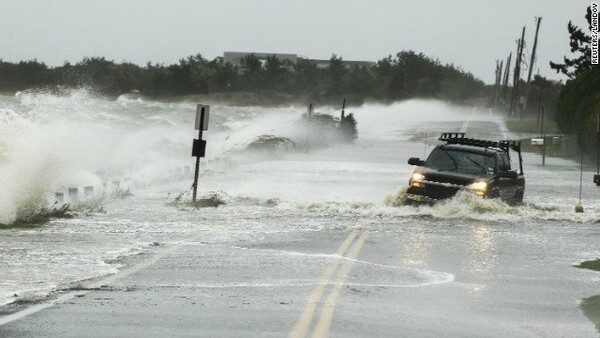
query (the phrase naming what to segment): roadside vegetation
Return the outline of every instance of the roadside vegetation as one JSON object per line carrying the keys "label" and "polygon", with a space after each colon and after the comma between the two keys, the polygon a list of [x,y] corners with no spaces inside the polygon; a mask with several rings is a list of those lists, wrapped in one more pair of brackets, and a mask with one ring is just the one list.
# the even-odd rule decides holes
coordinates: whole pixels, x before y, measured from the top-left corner
{"label": "roadside vegetation", "polygon": [[596,128],[596,122],[600,109],[600,68],[591,64],[591,37],[587,32],[591,32],[591,10],[588,6],[586,17],[589,26],[587,30],[578,27],[569,22],[567,28],[570,35],[570,49],[572,54],[571,58],[564,57],[563,63],[550,62],[550,66],[558,72],[565,74],[569,78],[558,96],[556,108],[556,119],[557,125],[561,132],[568,134],[577,134],[579,147],[589,153],[595,153],[595,146],[597,137]]}
{"label": "roadside vegetation", "polygon": [[587,261],[585,261],[577,265],[574,267],[585,269],[600,271],[600,259],[597,260]]}
{"label": "roadside vegetation", "polygon": [[550,62],[550,67],[560,73],[569,77],[565,84],[536,76],[532,82],[532,91],[527,105],[524,119],[514,118],[508,118],[506,122],[507,128],[513,132],[541,134],[541,117],[539,109],[541,101],[545,107],[544,134],[565,134],[573,141],[566,155],[577,159],[582,150],[589,155],[596,154],[597,130],[597,120],[600,113],[600,68],[591,64],[591,37],[587,32],[591,32],[591,10],[589,6],[585,16],[589,26],[586,30],[576,26],[570,21],[566,27],[570,35],[569,44],[571,55],[563,58],[562,62]]}
{"label": "roadside vegetation", "polygon": [[309,60],[301,59],[296,64],[289,64],[272,55],[264,63],[252,54],[243,59],[243,66],[237,67],[218,58],[209,61],[199,54],[180,59],[178,63],[169,65],[148,63],[144,67],[129,63],[119,63],[100,57],[85,58],[76,64],[65,62],[62,66],[50,67],[35,60],[12,63],[0,60],[0,91],[7,92],[35,88],[53,90],[57,88],[88,87],[103,94],[116,96],[136,90],[145,96],[162,99],[186,95],[212,95],[219,99],[246,97],[251,100],[263,97],[270,101],[338,102],[345,98],[351,103],[361,103],[367,100],[387,102],[411,98],[434,98],[458,102],[486,97],[489,91],[481,80],[451,64],[444,64],[421,53],[402,51],[393,56],[389,56],[378,61],[374,67],[361,66],[347,67],[342,58],[332,54],[327,67],[321,68]]}

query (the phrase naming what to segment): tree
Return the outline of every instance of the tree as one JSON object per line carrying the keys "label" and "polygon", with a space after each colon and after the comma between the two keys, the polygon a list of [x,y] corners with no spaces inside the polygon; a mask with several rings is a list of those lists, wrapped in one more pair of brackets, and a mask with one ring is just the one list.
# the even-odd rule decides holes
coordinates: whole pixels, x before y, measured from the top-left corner
{"label": "tree", "polygon": [[595,123],[596,115],[600,110],[600,92],[597,91],[600,86],[600,68],[596,67],[579,74],[575,79],[568,81],[562,90],[558,98],[556,120],[559,128],[566,133],[578,133],[583,132],[587,135],[595,131],[596,124]]}
{"label": "tree", "polygon": [[309,96],[313,97],[317,97],[319,94],[319,85],[321,84],[322,72],[318,69],[316,64],[307,59],[299,59],[293,67],[294,70],[292,79],[293,85],[293,90],[297,92],[308,92]]}
{"label": "tree", "polygon": [[[556,107],[556,121],[560,130],[565,133],[577,133],[580,147],[594,142],[596,125],[596,117],[600,109],[600,93],[598,89],[600,85],[600,68],[591,66],[590,45],[590,36],[586,34],[579,28],[569,22],[568,26],[570,37],[571,52],[576,53],[573,59],[564,58],[565,64],[551,63],[551,67],[564,74],[570,78],[562,88],[558,97]],[[586,17],[588,24],[591,24],[591,8],[588,6]],[[541,85],[546,85],[542,81]]]}
{"label": "tree", "polygon": [[544,109],[545,118],[556,120],[555,114],[558,97],[564,85],[559,81],[551,80],[536,74],[531,82],[531,89],[530,96],[532,99],[528,101],[526,109],[532,114],[536,114],[539,113],[540,106],[539,108],[540,98]]}
{"label": "tree", "polygon": [[[574,58],[570,59],[565,56],[563,65],[561,64],[550,62],[550,67],[560,73],[566,74],[569,78],[573,78],[591,68],[591,46],[590,48],[591,37],[570,21],[568,22],[568,31],[570,35],[570,42],[571,52],[576,54]],[[589,26],[589,30],[591,31],[591,7],[588,7],[586,16],[585,16]]]}
{"label": "tree", "polygon": [[114,89],[110,87],[112,83],[111,80],[117,66],[113,60],[107,60],[103,57],[85,57],[83,60],[75,65],[74,69],[80,76],[79,78],[82,83],[75,84],[81,86],[81,85],[93,87],[101,92],[115,94]]}
{"label": "tree", "polygon": [[274,55],[267,57],[265,64],[265,83],[264,85],[266,88],[278,90],[284,89],[287,85],[287,77],[288,71],[283,62]]}
{"label": "tree", "polygon": [[357,124],[355,119],[353,113],[351,113],[341,118],[339,127],[341,136],[344,141],[352,141],[358,138]]}
{"label": "tree", "polygon": [[372,72],[368,67],[360,66],[354,66],[348,74],[347,87],[347,91],[353,93],[359,94],[364,93],[370,93],[375,85],[374,79],[375,80],[374,76]]}
{"label": "tree", "polygon": [[340,95],[345,87],[345,83],[346,77],[348,70],[345,66],[341,57],[337,57],[334,53],[330,58],[327,70],[328,79],[327,88],[327,93],[331,95]]}
{"label": "tree", "polygon": [[261,61],[253,54],[245,56],[242,60],[242,66],[244,71],[243,76],[245,80],[246,89],[260,89],[261,85],[263,84],[262,81],[263,70]]}
{"label": "tree", "polygon": [[156,64],[155,66],[150,63],[146,64],[146,69],[150,74],[150,83],[151,91],[147,94],[150,94],[155,97],[159,97],[170,91],[169,80],[170,78],[168,69],[162,65]]}
{"label": "tree", "polygon": [[208,61],[201,56],[201,54],[196,54],[196,55],[188,57],[188,62],[190,69],[190,81],[192,86],[191,88],[194,93],[205,93],[209,92],[212,82],[214,78],[214,69],[210,65]]}
{"label": "tree", "polygon": [[451,65],[442,65],[438,60],[434,60],[421,53],[416,53],[412,51],[403,51],[396,54],[395,58],[390,57],[380,60],[375,67],[374,72],[376,76],[375,82],[380,86],[379,95],[391,100],[419,97],[443,98],[454,100],[462,100],[480,95],[481,90],[484,86],[483,82],[476,79],[470,74],[455,68]]}
{"label": "tree", "polygon": [[223,64],[222,60],[216,59],[209,62],[210,68],[214,70],[214,76],[211,89],[209,89],[213,92],[226,91],[230,91],[236,89],[237,81],[238,78],[237,73],[237,69],[231,63],[227,63]]}

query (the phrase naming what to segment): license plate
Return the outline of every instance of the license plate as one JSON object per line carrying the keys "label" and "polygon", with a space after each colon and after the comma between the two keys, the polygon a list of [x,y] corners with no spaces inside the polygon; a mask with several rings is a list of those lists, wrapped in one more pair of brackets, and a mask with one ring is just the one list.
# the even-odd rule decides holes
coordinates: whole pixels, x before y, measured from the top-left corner
{"label": "license plate", "polygon": [[407,196],[408,198],[409,199],[416,201],[421,201],[421,196],[419,195],[411,195]]}

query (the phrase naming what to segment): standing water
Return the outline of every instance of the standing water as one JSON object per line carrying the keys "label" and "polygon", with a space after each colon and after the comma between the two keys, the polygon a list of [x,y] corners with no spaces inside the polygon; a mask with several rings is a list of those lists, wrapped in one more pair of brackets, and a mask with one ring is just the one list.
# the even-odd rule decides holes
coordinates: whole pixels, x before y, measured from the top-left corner
{"label": "standing water", "polygon": [[[402,206],[401,195],[412,170],[405,162],[412,156],[422,157],[431,150],[441,132],[466,130],[468,136],[494,140],[510,138],[502,119],[485,110],[452,106],[439,101],[413,100],[386,105],[369,104],[346,110],[356,116],[359,138],[353,142],[306,145],[298,123],[306,109],[297,107],[279,108],[212,106],[209,130],[203,135],[207,142],[207,157],[200,177],[199,196],[209,195],[224,204],[216,208],[193,208],[187,202],[193,176],[192,139],[197,136],[194,128],[195,102],[157,102],[124,95],[115,100],[96,96],[84,90],[76,90],[60,95],[38,92],[21,92],[14,96],[0,96],[0,225],[0,306],[18,299],[35,300],[56,289],[67,288],[78,281],[115,273],[120,269],[119,257],[144,252],[149,246],[176,243],[234,243],[240,240],[261,238],[267,234],[285,232],[309,232],[339,229],[349,230],[367,224],[382,231],[417,223],[453,226],[473,223],[478,225],[476,236],[484,243],[481,250],[493,250],[494,233],[499,232],[527,243],[550,242],[555,234],[590,230],[600,219],[600,199],[592,183],[584,184],[583,197],[586,213],[573,214],[578,195],[577,162],[553,158],[542,168],[540,155],[524,154],[526,182],[525,206],[512,207],[496,200],[482,200],[469,195],[462,195],[433,207]],[[54,194],[61,192],[68,203],[68,188],[79,188],[78,203],[71,203],[74,214],[69,218],[53,218],[47,223],[31,224],[31,215],[61,207]],[[251,152],[245,148],[263,134],[291,139],[287,147]],[[600,251],[591,240],[577,245],[568,264],[600,256]],[[423,269],[422,283],[451,282],[451,273],[427,274]],[[318,106],[317,112],[339,116],[339,108]],[[93,196],[84,197],[85,186],[93,186]],[[522,229],[545,229],[542,236]],[[392,282],[402,285],[402,276]]]}

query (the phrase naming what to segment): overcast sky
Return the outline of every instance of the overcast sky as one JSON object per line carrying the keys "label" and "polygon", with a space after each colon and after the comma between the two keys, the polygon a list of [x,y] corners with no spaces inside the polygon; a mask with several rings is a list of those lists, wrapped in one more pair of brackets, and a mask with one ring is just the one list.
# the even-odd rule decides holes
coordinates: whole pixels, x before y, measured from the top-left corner
{"label": "overcast sky", "polygon": [[567,26],[569,20],[586,29],[585,12],[591,2],[578,0],[492,0],[448,0],[444,1],[400,0],[138,0],[0,0],[0,58],[11,62],[36,58],[50,65],[61,65],[65,60],[74,63],[86,56],[103,56],[116,62],[127,61],[143,65],[149,61],[155,63],[172,63],[183,57],[199,53],[210,60],[226,51],[248,51],[298,54],[305,57],[327,59],[334,53],[346,60],[362,60],[375,61],[403,50],[414,50],[438,59],[443,63],[454,63],[490,84],[494,81],[495,61],[515,52],[522,27],[526,25],[526,54],[531,52],[535,27],[535,16],[542,16],[538,49],[538,60],[533,71],[554,79],[565,79],[549,68],[548,60],[559,61],[569,53]]}

